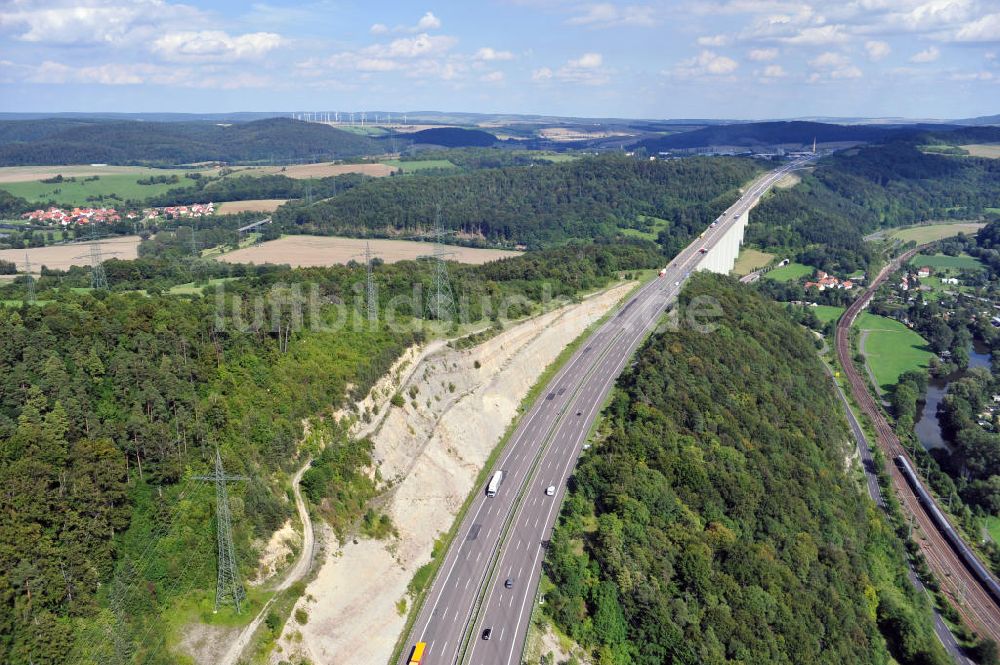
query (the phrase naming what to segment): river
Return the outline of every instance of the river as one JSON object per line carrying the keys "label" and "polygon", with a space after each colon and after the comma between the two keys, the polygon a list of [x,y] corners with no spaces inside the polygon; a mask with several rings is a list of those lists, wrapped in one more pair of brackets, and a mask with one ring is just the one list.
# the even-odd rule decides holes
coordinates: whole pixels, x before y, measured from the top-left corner
{"label": "river", "polygon": [[[949,454],[953,451],[951,446],[943,437],[937,415],[938,406],[945,395],[949,384],[965,375],[965,371],[957,371],[943,377],[931,377],[928,386],[924,403],[918,405],[915,433],[926,450],[945,449]],[[990,369],[990,354],[989,347],[975,339],[969,353],[969,368],[980,367]]]}

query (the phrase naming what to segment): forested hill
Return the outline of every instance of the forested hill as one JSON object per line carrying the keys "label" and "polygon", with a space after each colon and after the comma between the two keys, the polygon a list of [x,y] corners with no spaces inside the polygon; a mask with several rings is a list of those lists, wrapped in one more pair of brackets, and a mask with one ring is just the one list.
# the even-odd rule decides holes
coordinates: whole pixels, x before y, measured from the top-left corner
{"label": "forested hill", "polygon": [[973,219],[985,215],[1000,199],[1000,160],[960,157],[925,152],[917,140],[900,141],[842,151],[820,161],[812,174],[804,174],[800,185],[789,189],[776,191],[754,210],[747,234],[747,241],[768,248],[791,250],[799,261],[825,270],[839,272],[865,268],[872,257],[862,236],[877,229],[939,219]]}
{"label": "forested hill", "polygon": [[648,161],[612,155],[564,163],[482,170],[451,175],[410,176],[364,183],[327,201],[308,206],[281,208],[274,217],[285,229],[327,234],[372,235],[415,234],[431,230],[439,207],[442,226],[491,243],[524,244],[534,248],[577,238],[611,237],[619,233],[622,227],[639,227],[642,215],[664,220],[657,232],[666,251],[676,252],[695,232],[709,223],[738,197],[738,189],[762,169],[750,160],[718,158],[696,158],[673,161]]}
{"label": "forested hill", "polygon": [[171,165],[211,161],[236,162],[273,162],[330,159],[361,155],[376,151],[369,139],[322,124],[296,121],[285,118],[273,118],[229,125],[207,122],[78,121],[72,120],[0,121],[0,165],[68,164],[91,163]]}
{"label": "forested hill", "polygon": [[897,128],[872,125],[845,125],[800,121],[777,121],[773,122],[746,123],[710,126],[687,132],[642,141],[635,145],[653,153],[664,150],[693,148],[711,146],[732,146],[755,147],[764,145],[787,144],[809,145],[815,140],[820,143],[857,141],[862,142],[879,141],[902,131],[913,133],[912,129],[901,130]]}
{"label": "forested hill", "polygon": [[409,134],[401,135],[401,138],[409,139],[418,144],[427,144],[453,148],[458,147],[486,147],[497,143],[497,136],[481,130],[475,130],[453,127],[442,127],[423,130]]}
{"label": "forested hill", "polygon": [[700,273],[685,287],[683,302],[707,295],[722,305],[715,332],[680,331],[655,334],[638,353],[636,365],[623,376],[598,431],[602,437],[579,464],[544,566],[555,588],[546,594],[545,610],[570,636],[595,653],[595,662],[625,665],[756,663],[887,663],[890,652],[903,665],[948,662],[932,632],[925,600],[906,581],[902,548],[884,519],[845,470],[845,458],[853,444],[809,334],[791,322],[779,307],[726,278]]}

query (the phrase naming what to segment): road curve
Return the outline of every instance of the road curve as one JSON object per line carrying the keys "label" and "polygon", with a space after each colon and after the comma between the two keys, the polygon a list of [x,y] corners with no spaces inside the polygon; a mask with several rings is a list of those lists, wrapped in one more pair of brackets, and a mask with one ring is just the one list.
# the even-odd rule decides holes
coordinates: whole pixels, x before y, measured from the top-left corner
{"label": "road curve", "polygon": [[871,282],[866,292],[850,305],[838,322],[836,330],[836,351],[854,397],[862,411],[869,417],[877,433],[877,441],[887,460],[886,466],[893,486],[906,512],[913,516],[920,536],[917,541],[937,581],[956,609],[975,630],[1000,642],[1000,608],[941,532],[894,462],[897,456],[909,457],[879,406],[875,402],[865,381],[855,366],[850,350],[850,329],[860,312],[865,308],[877,289],[885,279],[919,251],[919,247],[907,251],[885,266]]}
{"label": "road curve", "polygon": [[[404,665],[415,642],[425,642],[424,663],[455,665],[460,662],[495,665],[519,665],[538,584],[545,545],[558,514],[568,478],[601,406],[632,354],[677,295],[688,274],[696,269],[705,249],[711,250],[743,213],[747,212],[776,181],[809,160],[796,160],[759,178],[702,236],[679,253],[668,265],[663,276],[646,284],[593,333],[550,382],[530,410],[521,419],[494,470],[503,470],[504,479],[496,498],[485,497],[485,487],[474,499],[428,593],[397,663]],[[489,640],[480,639],[485,628],[493,630]],[[545,494],[548,486],[555,487],[553,497]]]}
{"label": "road curve", "polygon": [[236,665],[253,636],[264,620],[271,605],[277,597],[277,593],[285,590],[304,577],[308,572],[312,562],[315,548],[315,537],[310,515],[301,493],[300,482],[303,475],[310,466],[312,458],[307,458],[293,476],[292,485],[297,511],[303,526],[303,543],[299,558],[275,588],[276,593],[261,609],[251,622],[241,630],[217,665]]}

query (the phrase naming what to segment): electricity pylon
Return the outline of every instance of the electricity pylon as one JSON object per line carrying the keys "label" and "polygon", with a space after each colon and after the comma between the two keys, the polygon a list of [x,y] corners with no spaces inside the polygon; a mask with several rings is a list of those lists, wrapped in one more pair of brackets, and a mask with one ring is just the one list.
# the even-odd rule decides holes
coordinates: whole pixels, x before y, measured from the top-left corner
{"label": "electricity pylon", "polygon": [[232,535],[230,508],[226,486],[226,482],[247,480],[244,476],[226,475],[220,453],[217,448],[214,475],[194,477],[200,480],[215,482],[217,503],[216,510],[218,558],[217,591],[215,605],[216,613],[222,604],[231,603],[235,608],[237,615],[241,610],[241,605],[246,599],[246,593],[239,576]]}
{"label": "electricity pylon", "polygon": [[436,320],[452,319],[453,297],[445,256],[454,253],[446,250],[441,238],[452,232],[445,232],[441,226],[440,213],[440,206],[438,206],[435,213],[434,244],[434,250],[433,257],[435,262],[434,289],[429,306],[430,312]]}
{"label": "electricity pylon", "polygon": [[372,256],[370,247],[370,243],[366,241],[365,251],[366,269],[366,289],[367,315],[370,323],[376,322],[378,318],[378,305],[373,277],[373,273]]}
{"label": "electricity pylon", "polygon": [[31,265],[29,256],[27,250],[25,253],[25,268],[27,277],[26,286],[26,303],[31,304],[35,303],[36,299],[34,278],[31,272]]}

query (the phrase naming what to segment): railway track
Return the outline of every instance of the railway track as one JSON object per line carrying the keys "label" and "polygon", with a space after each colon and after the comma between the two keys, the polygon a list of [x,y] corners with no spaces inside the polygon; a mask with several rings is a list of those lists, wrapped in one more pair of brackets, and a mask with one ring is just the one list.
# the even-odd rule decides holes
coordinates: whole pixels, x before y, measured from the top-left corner
{"label": "railway track", "polygon": [[[887,467],[892,485],[905,510],[912,517],[919,546],[942,590],[965,621],[981,635],[1000,641],[1000,607],[946,536],[939,528],[928,511],[895,463],[888,463]],[[850,306],[838,322],[835,335],[836,350],[852,392],[862,411],[868,416],[876,431],[878,444],[888,460],[892,461],[901,456],[908,461],[909,456],[869,391],[867,383],[855,366],[850,350],[850,329],[860,312],[865,308],[877,289],[885,279],[919,251],[919,247],[906,252],[884,267],[871,283],[865,293]]]}

